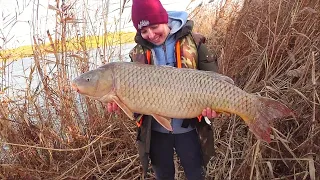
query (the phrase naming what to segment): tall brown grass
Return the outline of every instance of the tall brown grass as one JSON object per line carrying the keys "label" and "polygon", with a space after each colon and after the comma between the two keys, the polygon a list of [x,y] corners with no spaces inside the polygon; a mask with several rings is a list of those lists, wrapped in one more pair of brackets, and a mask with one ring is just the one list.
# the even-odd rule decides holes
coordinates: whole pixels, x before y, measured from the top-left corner
{"label": "tall brown grass", "polygon": [[[209,7],[199,7],[192,17],[196,22],[195,30],[206,35],[209,48],[218,54],[220,72],[233,78],[237,85],[249,92],[279,100],[294,110],[296,117],[276,121],[272,134],[272,142],[268,144],[258,141],[238,117],[216,118],[214,122],[216,155],[210,162],[207,169],[207,179],[318,179],[320,169],[319,107],[320,47],[320,20],[319,1],[313,0],[273,1],[245,0],[243,5],[234,5],[231,0],[221,4],[218,10]],[[47,57],[41,49],[41,42],[34,37],[34,64],[26,76],[27,87],[14,99],[5,94],[12,89],[2,86],[3,92],[0,107],[0,138],[2,146],[0,160],[0,175],[2,179],[140,179],[141,169],[135,144],[135,124],[123,115],[108,114],[101,103],[81,97],[70,89],[71,73],[79,74],[97,66],[90,61],[85,41],[86,35],[78,38],[77,50],[70,53],[65,41],[74,31],[72,24],[63,21],[57,21],[56,28],[58,32],[49,40],[53,50],[62,49],[62,53],[54,52],[56,72],[53,76],[45,66]],[[106,63],[114,50],[109,48],[110,43],[106,41],[100,47]],[[41,83],[35,90],[30,84],[35,75],[39,75]],[[68,19],[68,13],[63,11],[57,11],[57,19]],[[4,80],[8,80],[4,69],[9,63],[3,60],[1,71]],[[178,167],[177,179],[183,179],[182,167]],[[60,7],[59,0],[55,7]],[[53,36],[48,31],[48,37]],[[149,177],[154,178],[150,172]],[[126,1],[122,4],[125,8]]]}
{"label": "tall brown grass", "polygon": [[[212,30],[218,35],[209,38],[216,40],[211,42],[219,55],[220,72],[233,78],[237,85],[252,93],[280,100],[294,110],[296,118],[284,119],[274,122],[273,139],[270,144],[262,143],[253,138],[241,121],[230,119],[219,120],[215,128],[217,155],[212,161],[212,166],[208,171],[210,175],[216,179],[318,179],[320,168],[320,140],[319,136],[320,128],[319,84],[320,70],[320,2],[315,0],[299,1],[263,1],[255,0],[251,1],[244,1],[243,7],[235,16],[231,15],[225,23],[224,18],[211,20]],[[223,12],[231,7],[226,6],[219,10]],[[207,14],[205,22],[209,22]]]}

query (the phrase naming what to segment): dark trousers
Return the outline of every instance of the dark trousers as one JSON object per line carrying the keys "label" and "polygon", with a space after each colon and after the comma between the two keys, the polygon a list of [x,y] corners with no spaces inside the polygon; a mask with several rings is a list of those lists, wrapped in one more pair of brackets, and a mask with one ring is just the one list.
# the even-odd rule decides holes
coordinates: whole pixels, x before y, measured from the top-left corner
{"label": "dark trousers", "polygon": [[169,134],[152,131],[151,138],[150,156],[152,167],[155,172],[156,178],[158,180],[174,180],[175,169],[173,159],[174,153],[174,149],[180,159],[181,164],[188,180],[200,180],[204,179],[203,161],[202,157],[201,148],[198,135],[195,129],[191,131],[186,133],[180,134]]}

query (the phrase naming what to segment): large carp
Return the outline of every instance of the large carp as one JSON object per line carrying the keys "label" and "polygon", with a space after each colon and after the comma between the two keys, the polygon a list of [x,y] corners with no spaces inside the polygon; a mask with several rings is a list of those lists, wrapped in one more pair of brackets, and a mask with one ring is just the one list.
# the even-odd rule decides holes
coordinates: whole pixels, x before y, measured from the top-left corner
{"label": "large carp", "polygon": [[100,101],[104,103],[114,101],[125,113],[129,118],[134,119],[134,113],[149,115],[153,116],[160,124],[168,130],[172,131],[171,123],[171,118],[193,118],[199,116],[205,108],[209,107],[218,112],[234,113],[241,117],[257,137],[270,143],[271,120],[288,116],[292,114],[291,110],[278,101],[250,94],[242,90],[234,85],[232,79],[226,76],[217,73],[184,68],[180,69],[167,66],[157,66],[128,62],[112,62],[95,69],[84,73],[72,81],[72,86],[78,93]]}

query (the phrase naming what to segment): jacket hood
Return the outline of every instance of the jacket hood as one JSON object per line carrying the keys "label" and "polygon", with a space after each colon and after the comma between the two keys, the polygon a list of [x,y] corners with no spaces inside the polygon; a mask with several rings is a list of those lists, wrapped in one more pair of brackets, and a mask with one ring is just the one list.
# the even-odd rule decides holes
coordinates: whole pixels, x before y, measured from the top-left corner
{"label": "jacket hood", "polygon": [[170,34],[174,34],[178,31],[185,25],[187,21],[188,15],[186,12],[182,11],[168,11],[168,17],[169,15],[168,24],[170,28],[171,29]]}

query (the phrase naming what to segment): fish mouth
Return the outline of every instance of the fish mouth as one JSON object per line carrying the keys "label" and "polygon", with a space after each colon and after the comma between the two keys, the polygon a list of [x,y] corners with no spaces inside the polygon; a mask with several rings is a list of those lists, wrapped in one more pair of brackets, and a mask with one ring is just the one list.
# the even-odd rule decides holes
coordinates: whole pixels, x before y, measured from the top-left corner
{"label": "fish mouth", "polygon": [[78,87],[75,83],[71,83],[71,86],[74,91],[79,92],[79,88]]}

